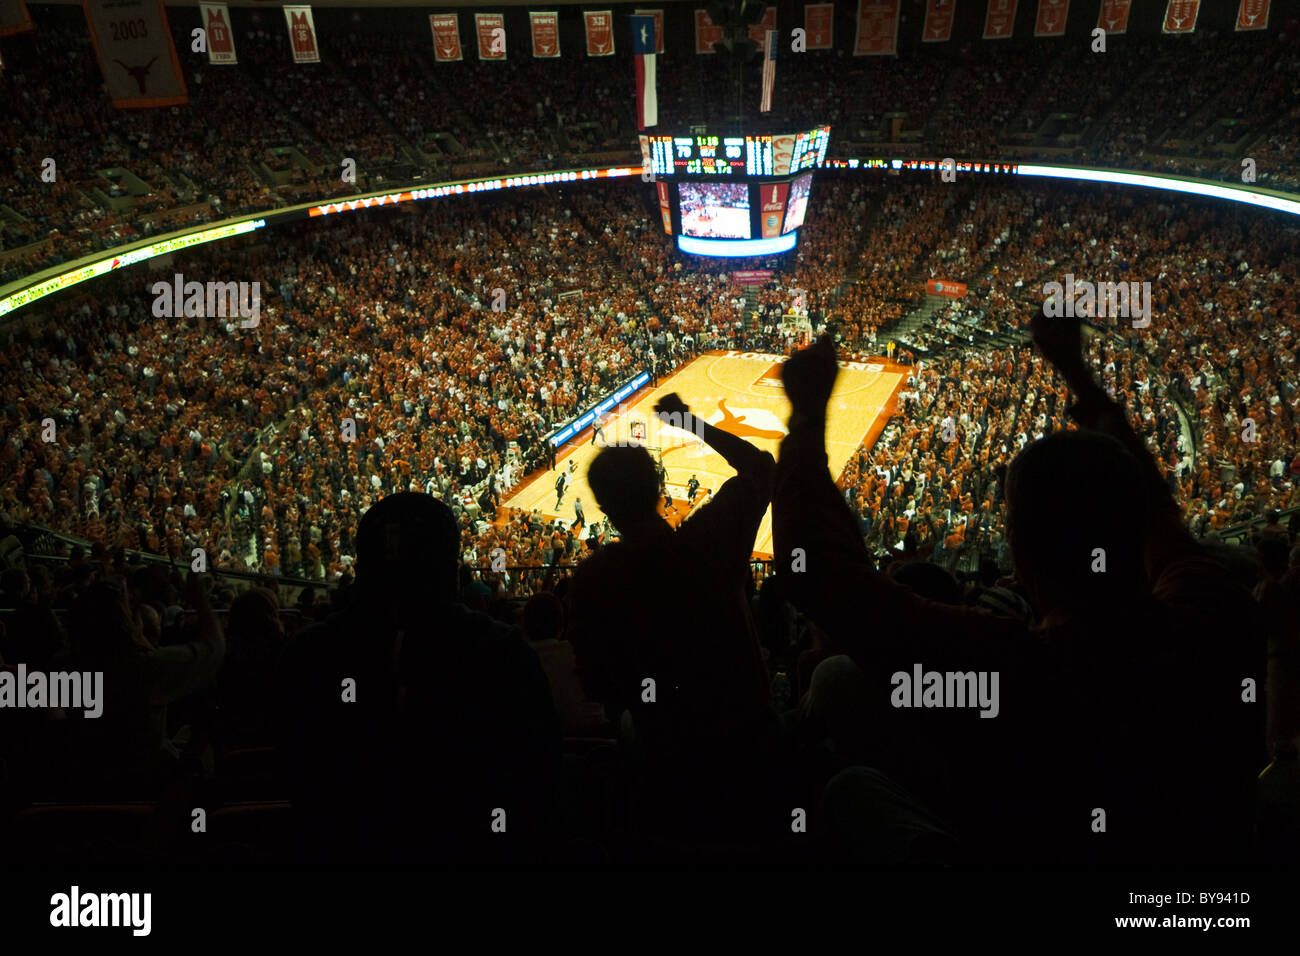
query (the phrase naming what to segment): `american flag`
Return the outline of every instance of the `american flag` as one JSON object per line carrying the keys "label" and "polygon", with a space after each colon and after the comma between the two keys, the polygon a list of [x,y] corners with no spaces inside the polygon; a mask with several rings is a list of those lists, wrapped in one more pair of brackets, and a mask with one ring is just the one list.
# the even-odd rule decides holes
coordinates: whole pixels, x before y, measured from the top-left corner
{"label": "american flag", "polygon": [[774,83],[774,76],[777,41],[777,30],[767,30],[765,34],[765,50],[763,63],[762,86],[762,94],[760,108],[761,113],[771,111]]}

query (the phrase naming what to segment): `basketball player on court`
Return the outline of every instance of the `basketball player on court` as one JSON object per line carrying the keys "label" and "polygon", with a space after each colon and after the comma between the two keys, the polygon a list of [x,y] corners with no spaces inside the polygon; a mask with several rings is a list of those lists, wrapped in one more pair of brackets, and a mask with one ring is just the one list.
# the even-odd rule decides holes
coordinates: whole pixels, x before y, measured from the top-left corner
{"label": "basketball player on court", "polygon": [[562,470],[557,480],[555,486],[557,493],[557,501],[554,510],[559,511],[565,491],[570,483],[569,472]]}

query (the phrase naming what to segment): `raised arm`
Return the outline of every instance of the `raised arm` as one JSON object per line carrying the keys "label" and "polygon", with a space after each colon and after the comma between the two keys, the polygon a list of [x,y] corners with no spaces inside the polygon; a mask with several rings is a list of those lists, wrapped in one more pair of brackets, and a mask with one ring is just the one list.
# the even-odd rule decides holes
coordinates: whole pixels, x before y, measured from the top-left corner
{"label": "raised arm", "polygon": [[666,396],[656,404],[655,411],[662,422],[692,432],[723,457],[742,479],[758,483],[764,487],[769,487],[775,471],[775,461],[772,456],[744,439],[716,428],[694,414],[676,392]]}
{"label": "raised arm", "polygon": [[1082,349],[1081,322],[1076,318],[1050,318],[1040,314],[1031,319],[1031,330],[1035,344],[1064,379],[1077,399],[1068,411],[1072,419],[1082,428],[1106,434],[1120,441],[1137,460],[1142,470],[1149,509],[1149,522],[1146,545],[1146,562],[1149,579],[1154,582],[1173,560],[1190,553],[1199,553],[1200,549],[1183,522],[1181,512],[1148,449],[1130,425],[1124,408],[1107,394],[1085,362]]}

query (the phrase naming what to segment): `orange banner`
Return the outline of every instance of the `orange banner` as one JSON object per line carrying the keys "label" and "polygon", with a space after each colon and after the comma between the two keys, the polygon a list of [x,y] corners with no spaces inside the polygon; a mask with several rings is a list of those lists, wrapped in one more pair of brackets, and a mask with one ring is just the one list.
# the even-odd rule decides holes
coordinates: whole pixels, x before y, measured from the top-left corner
{"label": "orange banner", "polygon": [[612,56],[615,52],[615,46],[612,25],[612,13],[609,9],[604,11],[584,12],[587,52],[588,56]]}
{"label": "orange banner", "polygon": [[1126,33],[1131,8],[1132,0],[1102,0],[1097,27],[1104,28],[1107,34],[1122,34]]}
{"label": "orange banner", "polygon": [[114,106],[120,108],[140,108],[182,105],[188,102],[188,93],[165,13],[162,0],[84,0],[83,8],[100,68]]}
{"label": "orange banner", "polygon": [[1034,33],[1034,37],[1055,37],[1064,35],[1069,11],[1069,0],[1039,0]]}
{"label": "orange banner", "polygon": [[714,25],[705,9],[695,9],[695,45],[697,54],[710,54],[716,52],[715,45],[722,39],[723,33],[722,27]]}
{"label": "orange banner", "polygon": [[504,23],[504,16],[500,14],[486,14],[476,13],[474,16],[479,60],[503,60],[507,59]]}
{"label": "orange banner", "polygon": [[1166,34],[1189,34],[1194,32],[1199,12],[1200,0],[1169,0],[1162,28],[1162,32]]}
{"label": "orange banner", "polygon": [[927,0],[922,42],[945,42],[951,40],[956,0]]}
{"label": "orange banner", "polygon": [[555,58],[561,56],[558,29],[558,12],[529,12],[533,54],[535,58]]}
{"label": "orange banner", "polygon": [[[1236,31],[1246,31],[1267,29],[1270,9],[1270,0],[1241,0],[1236,23]],[[0,34],[4,33],[0,29]]]}
{"label": "orange banner", "polygon": [[854,56],[873,55],[897,55],[898,28],[901,6],[900,0],[858,0],[856,31],[854,49]]}
{"label": "orange banner", "polygon": [[806,50],[828,50],[833,48],[834,3],[805,4],[805,20]]}
{"label": "orange banner", "polygon": [[459,34],[458,13],[450,14],[432,14],[429,18],[435,51],[436,62],[457,62],[463,59]]}
{"label": "orange banner", "polygon": [[320,63],[321,61],[312,11],[309,5],[283,7],[291,43],[293,58],[296,64]]}
{"label": "orange banner", "polygon": [[926,282],[926,294],[933,294],[956,298],[964,297],[967,290],[966,284],[953,282],[946,280],[939,280],[931,279]]}
{"label": "orange banner", "polygon": [[983,39],[1010,39],[1014,32],[1014,26],[1017,7],[1017,0],[988,0],[984,28]]}
{"label": "orange banner", "polygon": [[209,62],[214,65],[233,65],[238,63],[233,41],[233,34],[230,28],[230,16],[226,3],[199,3],[200,14],[206,33]]}

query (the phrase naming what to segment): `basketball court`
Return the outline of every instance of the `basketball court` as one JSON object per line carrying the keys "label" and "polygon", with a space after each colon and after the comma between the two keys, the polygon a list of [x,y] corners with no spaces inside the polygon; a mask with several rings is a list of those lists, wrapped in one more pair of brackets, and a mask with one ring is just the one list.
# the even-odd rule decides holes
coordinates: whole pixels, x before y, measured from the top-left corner
{"label": "basketball court", "polygon": [[[664,464],[676,519],[688,515],[687,485],[693,475],[701,485],[693,506],[704,504],[710,492],[735,473],[721,456],[699,443],[692,433],[661,423],[653,413],[654,405],[664,396],[676,391],[693,412],[721,430],[743,437],[777,457],[790,409],[780,381],[781,354],[730,351],[707,353],[611,411],[603,421],[605,443],[626,443],[635,438]],[[840,373],[830,402],[826,440],[830,472],[837,478],[854,451],[882,431],[895,393],[906,378],[906,370],[882,359],[871,362],[840,362]],[[574,501],[581,498],[587,523],[604,518],[586,481],[586,467],[600,450],[588,429],[560,450],[555,471],[542,471],[501,502],[507,508],[539,511],[547,517],[575,521]],[[771,558],[771,508],[762,521],[754,547],[755,556]],[[576,465],[560,508],[556,510],[555,482],[561,468],[567,470],[571,461]]]}

